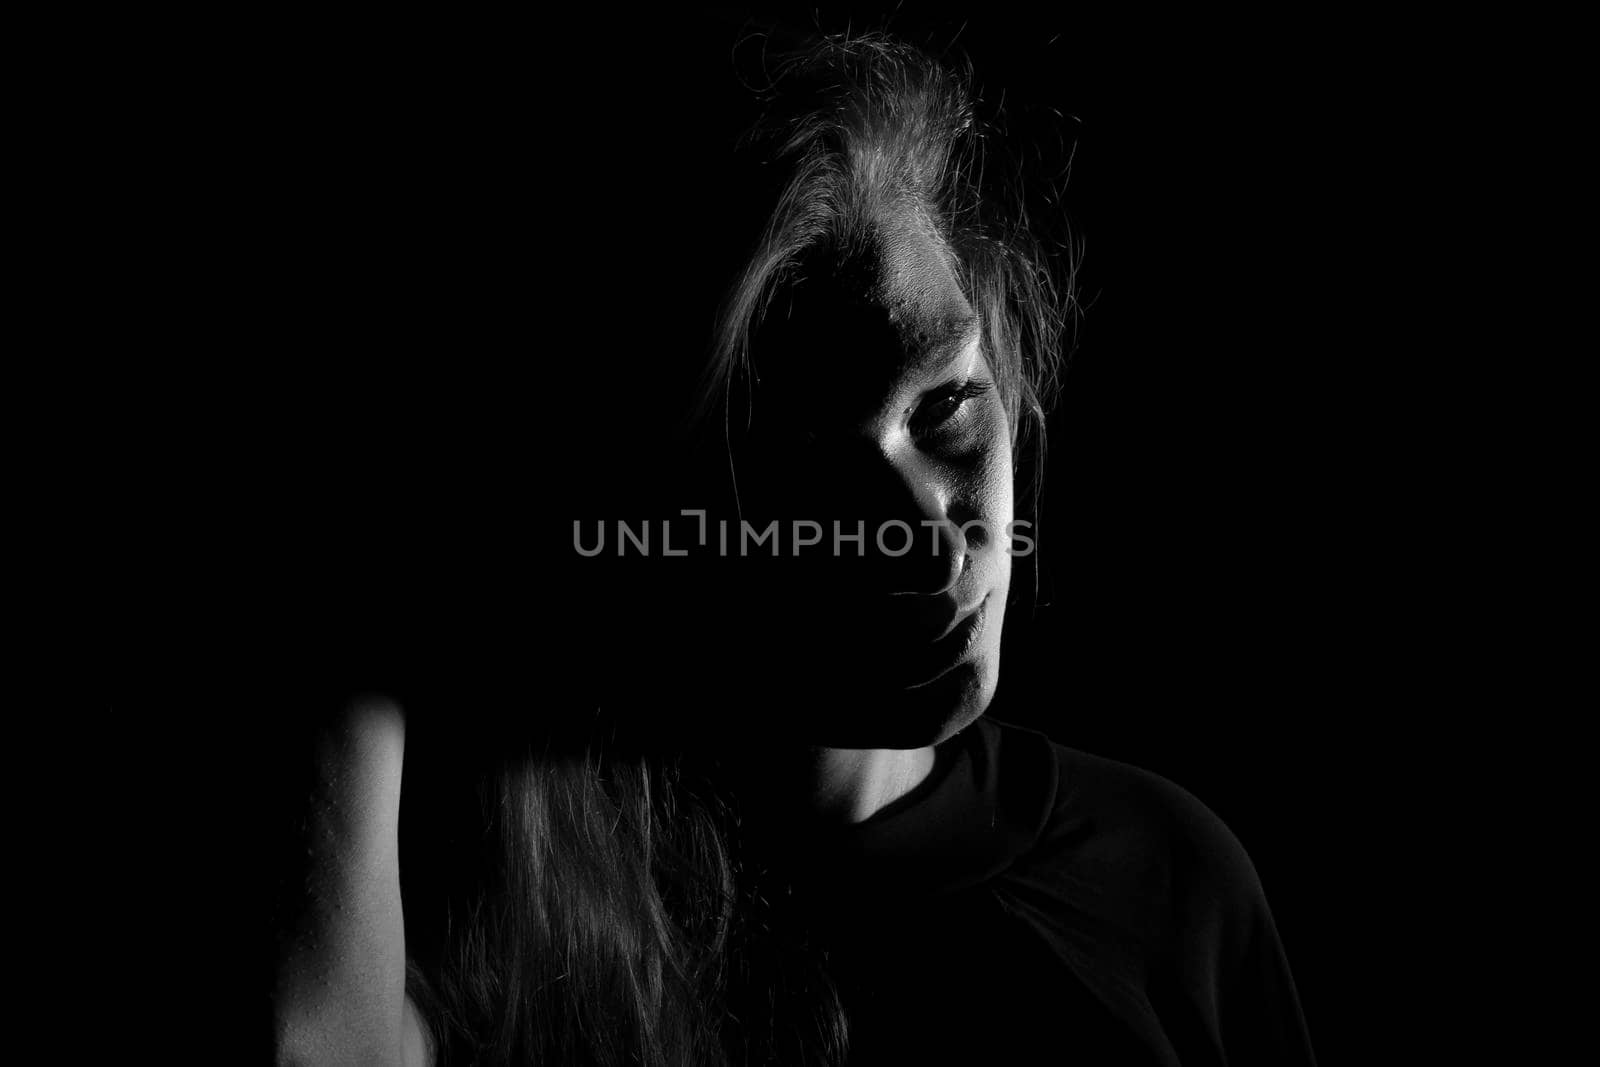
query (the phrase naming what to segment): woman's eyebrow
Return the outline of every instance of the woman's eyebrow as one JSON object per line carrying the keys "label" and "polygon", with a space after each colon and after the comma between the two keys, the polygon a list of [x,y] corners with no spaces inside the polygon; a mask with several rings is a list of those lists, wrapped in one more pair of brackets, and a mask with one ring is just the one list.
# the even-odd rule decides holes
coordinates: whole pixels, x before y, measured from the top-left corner
{"label": "woman's eyebrow", "polygon": [[945,321],[917,337],[908,362],[907,369],[914,372],[923,372],[947,363],[980,340],[980,321],[973,315]]}

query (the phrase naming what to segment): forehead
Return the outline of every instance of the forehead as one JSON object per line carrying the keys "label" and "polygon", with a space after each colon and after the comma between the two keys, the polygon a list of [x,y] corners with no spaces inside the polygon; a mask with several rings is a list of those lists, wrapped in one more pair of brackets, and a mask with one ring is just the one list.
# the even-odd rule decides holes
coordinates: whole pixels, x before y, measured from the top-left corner
{"label": "forehead", "polygon": [[955,257],[933,231],[907,211],[875,220],[865,239],[844,254],[834,248],[818,249],[804,257],[772,298],[752,352],[761,373],[782,376],[789,370],[846,362],[853,377],[889,384],[928,365],[944,361],[968,347],[976,333],[976,317],[958,282]]}

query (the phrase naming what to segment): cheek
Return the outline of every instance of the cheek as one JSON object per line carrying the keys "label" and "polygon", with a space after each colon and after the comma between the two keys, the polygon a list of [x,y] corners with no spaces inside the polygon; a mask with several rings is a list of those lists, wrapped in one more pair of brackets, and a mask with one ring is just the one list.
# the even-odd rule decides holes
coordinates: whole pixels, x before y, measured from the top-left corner
{"label": "cheek", "polygon": [[1010,550],[1012,546],[1010,526],[1014,518],[1012,475],[1008,449],[1002,458],[1006,461],[996,469],[991,480],[992,486],[986,506],[985,520],[995,532],[991,549],[997,581],[1003,589],[1008,586],[1012,560]]}
{"label": "cheek", "polygon": [[981,427],[980,446],[971,459],[971,504],[982,518],[1001,529],[1012,520],[1014,512],[1014,475],[1009,425],[1003,407],[996,401],[984,412]]}
{"label": "cheek", "polygon": [[1008,527],[1014,517],[1014,476],[1008,426],[1003,409],[996,405],[992,408],[976,414],[966,428],[965,450],[948,457],[944,469],[949,480],[947,518],[963,526],[969,549],[985,560],[985,570],[993,577],[1004,581],[1010,565]]}
{"label": "cheek", "polygon": [[1010,522],[1014,512],[1014,466],[1009,430],[999,435],[998,444],[992,452],[988,480],[992,488],[993,506],[1004,522]]}
{"label": "cheek", "polygon": [[996,450],[975,474],[970,497],[972,507],[979,517],[999,530],[1013,519],[1014,499],[1009,453],[1005,450]]}

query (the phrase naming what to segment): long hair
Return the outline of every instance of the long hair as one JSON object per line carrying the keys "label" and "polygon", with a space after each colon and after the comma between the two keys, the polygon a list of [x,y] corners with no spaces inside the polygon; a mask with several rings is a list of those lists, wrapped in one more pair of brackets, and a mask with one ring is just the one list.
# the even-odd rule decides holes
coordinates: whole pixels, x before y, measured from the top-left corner
{"label": "long hair", "polygon": [[1058,269],[1057,257],[1034,236],[1019,173],[984,151],[992,126],[980,121],[970,65],[948,68],[917,49],[880,33],[827,36],[778,59],[764,93],[767,110],[747,138],[748,146],[779,165],[785,177],[766,227],[721,309],[690,425],[719,424],[726,444],[751,418],[751,342],[775,293],[811,251],[849,249],[864,239],[885,210],[906,213],[938,238],[983,326],[983,349],[994,370],[1020,463],[1027,468],[1022,503],[1036,505],[1043,466],[1046,415],[1056,396],[1065,360],[1064,344],[1076,307],[1073,289],[1075,262],[1072,247],[1065,248],[1065,270]]}
{"label": "long hair", "polygon": [[432,968],[412,965],[407,990],[426,1022],[438,1062],[448,1064],[546,1063],[672,1067],[756,1063],[823,1065],[843,1062],[846,1037],[842,1010],[817,957],[769,910],[751,882],[739,879],[736,816],[703,774],[676,758],[608,733],[583,743],[547,742],[499,762],[479,779],[476,869],[457,875],[464,886],[451,903],[439,959]]}

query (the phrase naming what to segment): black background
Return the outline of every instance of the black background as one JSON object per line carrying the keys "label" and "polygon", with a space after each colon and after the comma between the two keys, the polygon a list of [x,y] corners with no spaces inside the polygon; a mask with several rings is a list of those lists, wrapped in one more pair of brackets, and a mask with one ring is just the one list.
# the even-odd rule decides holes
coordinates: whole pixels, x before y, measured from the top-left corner
{"label": "black background", "polygon": [[[112,718],[216,793],[271,774],[276,713],[291,721],[297,683],[383,685],[402,675],[537,704],[550,691],[585,701],[627,663],[615,650],[662,617],[644,561],[582,561],[571,552],[571,520],[672,516],[670,429],[709,334],[716,301],[749,239],[723,159],[752,113],[734,75],[734,43],[753,31],[847,24],[810,8],[640,20],[566,17],[507,28],[431,22],[235,24],[131,62],[129,94],[104,99],[100,165],[123,176],[100,202],[114,272],[135,282],[109,310],[138,352],[112,365],[104,392],[106,551]],[[1416,240],[1402,211],[1409,99],[1388,72],[1389,47],[1328,15],[1270,24],[1220,16],[927,16],[901,10],[888,25],[915,43],[971,56],[985,101],[1004,101],[1014,144],[1037,145],[1042,169],[1071,153],[1061,217],[1041,223],[1082,250],[1075,346],[1050,438],[1038,601],[1009,615],[1002,696],[1007,716],[1070,745],[1153,769],[1186,787],[1221,815],[1255,859],[1295,971],[1315,1044],[1329,1061],[1356,1040],[1366,996],[1354,977],[1375,963],[1357,908],[1375,865],[1372,749],[1413,695],[1390,672],[1407,658],[1406,592],[1389,586],[1403,496],[1383,448],[1393,404],[1384,369],[1403,366],[1410,337],[1388,329],[1389,280]],[[255,801],[237,794],[210,809],[218,836]]]}

